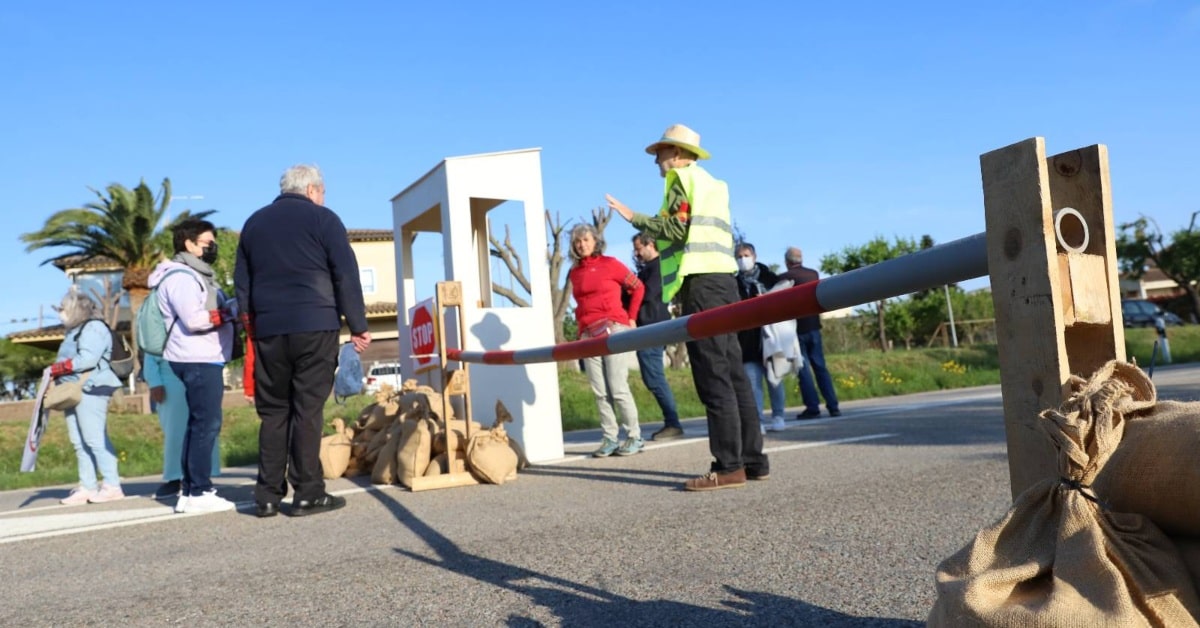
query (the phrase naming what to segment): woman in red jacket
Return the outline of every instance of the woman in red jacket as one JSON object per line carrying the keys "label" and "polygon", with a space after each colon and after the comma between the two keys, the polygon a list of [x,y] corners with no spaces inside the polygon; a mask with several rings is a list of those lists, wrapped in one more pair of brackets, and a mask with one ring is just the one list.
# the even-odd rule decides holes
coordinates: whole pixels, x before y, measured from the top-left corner
{"label": "woman in red jacket", "polygon": [[[576,303],[575,316],[581,339],[603,336],[633,328],[644,294],[644,287],[635,274],[616,258],[603,255],[605,243],[597,230],[590,224],[580,224],[571,230],[570,254],[574,262],[568,276]],[[584,365],[598,407],[603,438],[600,447],[591,455],[599,457],[636,454],[643,449],[637,409],[628,384],[628,374],[635,354],[627,353],[584,359]],[[626,439],[618,445],[619,429],[614,410],[620,413],[626,430]],[[628,308],[622,305],[622,296],[629,293]]]}

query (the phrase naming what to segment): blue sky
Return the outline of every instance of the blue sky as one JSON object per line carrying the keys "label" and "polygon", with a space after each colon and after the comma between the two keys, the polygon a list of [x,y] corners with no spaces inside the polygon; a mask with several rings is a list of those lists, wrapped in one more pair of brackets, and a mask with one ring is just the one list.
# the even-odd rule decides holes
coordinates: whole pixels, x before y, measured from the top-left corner
{"label": "blue sky", "polygon": [[[1200,139],[1200,1],[1098,0],[1090,2],[924,3],[609,2],[283,3],[6,2],[0,5],[0,59],[6,88],[1,92],[0,212],[7,227],[0,241],[0,334],[33,326],[9,321],[37,316],[38,306],[56,303],[68,285],[59,270],[38,264],[51,252],[25,253],[17,235],[38,228],[53,211],[90,201],[89,187],[172,179],[175,195],[205,197],[175,202],[176,208],[216,209],[215,223],[235,227],[275,196],[281,170],[294,163],[316,162],[327,175],[327,202],[351,228],[391,228],[390,198],[446,156],[541,146],[546,206],[566,217],[584,217],[610,193],[643,212],[657,209],[662,183],[643,147],[675,121],[694,127],[714,156],[707,167],[730,184],[734,218],[766,262],[779,262],[787,245],[802,246],[808,260],[876,236],[931,234],[939,243],[984,230],[978,155],[1029,137],[1045,135],[1050,154],[1100,142],[1109,145],[1117,222],[1148,214],[1168,229],[1181,228],[1200,206],[1195,189]],[[609,230],[610,252],[626,259],[630,230],[617,220]]]}

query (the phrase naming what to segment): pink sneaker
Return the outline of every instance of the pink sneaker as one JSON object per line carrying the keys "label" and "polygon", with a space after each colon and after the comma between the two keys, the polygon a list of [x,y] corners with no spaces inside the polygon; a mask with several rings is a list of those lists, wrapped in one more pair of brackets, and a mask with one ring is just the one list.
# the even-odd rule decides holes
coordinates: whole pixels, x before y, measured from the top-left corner
{"label": "pink sneaker", "polygon": [[93,491],[81,486],[73,489],[68,496],[60,501],[61,504],[68,505],[79,505],[88,503],[93,497],[97,495],[97,491]]}
{"label": "pink sneaker", "polygon": [[115,486],[106,484],[102,484],[100,489],[87,500],[91,503],[101,503],[123,499],[125,496],[119,484]]}

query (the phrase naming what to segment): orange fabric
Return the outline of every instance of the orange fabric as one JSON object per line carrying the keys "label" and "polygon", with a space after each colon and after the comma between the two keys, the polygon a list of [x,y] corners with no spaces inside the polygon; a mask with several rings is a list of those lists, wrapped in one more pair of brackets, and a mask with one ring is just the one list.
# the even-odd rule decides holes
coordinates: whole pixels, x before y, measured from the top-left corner
{"label": "orange fabric", "polygon": [[252,398],[255,394],[254,365],[255,361],[254,345],[253,341],[247,333],[245,353],[243,363],[243,381],[244,395]]}

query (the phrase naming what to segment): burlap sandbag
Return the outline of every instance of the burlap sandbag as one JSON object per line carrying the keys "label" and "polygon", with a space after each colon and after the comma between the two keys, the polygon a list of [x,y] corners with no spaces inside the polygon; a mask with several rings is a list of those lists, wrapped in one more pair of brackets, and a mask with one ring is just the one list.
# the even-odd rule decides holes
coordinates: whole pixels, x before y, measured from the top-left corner
{"label": "burlap sandbag", "polygon": [[1157,404],[1150,413],[1138,416],[1129,421],[1120,445],[1094,483],[1094,489],[1115,511],[1134,512],[1147,516],[1170,535],[1200,536],[1200,461],[1200,403],[1165,401]]}
{"label": "burlap sandbag", "polygon": [[352,430],[348,430],[345,425],[344,420],[336,417],[333,421],[334,433],[323,437],[320,442],[319,457],[322,466],[324,478],[331,479],[341,477],[347,470],[351,456]]}
{"label": "burlap sandbag", "polygon": [[397,421],[389,429],[387,439],[384,445],[378,450],[372,470],[372,483],[382,485],[393,484],[397,478],[396,456],[398,450],[402,443],[403,424]]}
{"label": "burlap sandbag", "polygon": [[[448,422],[438,422],[438,431],[434,438],[433,452],[438,455],[451,449],[458,451],[465,451],[466,445],[466,421],[458,419],[453,419]],[[479,423],[471,421],[471,434],[484,430]]]}
{"label": "burlap sandbag", "polygon": [[364,430],[356,432],[351,445],[351,459],[356,465],[366,466],[369,471],[370,466],[365,464],[367,453],[368,445],[373,438],[379,433],[373,430]]}
{"label": "burlap sandbag", "polygon": [[936,577],[938,597],[927,621],[930,627],[992,626],[997,627],[1126,626],[1195,627],[1200,601],[1175,544],[1151,521],[1142,515],[1109,511],[1099,505],[1089,486],[1120,442],[1128,416],[1153,406],[1155,392],[1142,372],[1131,364],[1111,362],[1086,381],[1073,376],[1071,383],[1074,392],[1061,409],[1042,412],[1039,423],[1057,447],[1060,478],[1042,480],[1018,496],[1009,512],[997,523],[979,532],[971,543],[939,565]]}
{"label": "burlap sandbag", "polygon": [[423,476],[431,460],[431,447],[433,424],[432,420],[421,418],[410,418],[403,422],[404,429],[399,439],[400,447],[395,457],[397,466],[399,483],[411,489],[413,478]]}
{"label": "burlap sandbag", "polygon": [[[424,474],[425,477],[432,477],[449,473],[449,464],[447,454],[443,453],[432,458]],[[454,465],[454,472],[459,473],[465,472],[466,469],[463,454],[459,453],[455,458]]]}
{"label": "burlap sandbag", "polygon": [[371,404],[364,409],[355,426],[358,431],[377,431],[385,429],[392,419],[388,417],[384,407],[380,404]]}
{"label": "burlap sandbag", "polygon": [[1175,543],[1191,576],[1192,581],[1200,589],[1200,537],[1171,537]]}
{"label": "burlap sandbag", "polygon": [[467,468],[481,481],[500,485],[514,478],[518,462],[518,455],[509,445],[509,440],[502,424],[497,424],[494,428],[473,434],[467,445]]}

